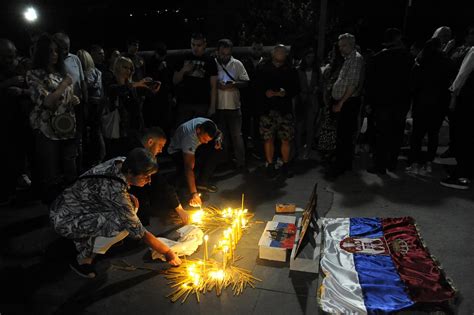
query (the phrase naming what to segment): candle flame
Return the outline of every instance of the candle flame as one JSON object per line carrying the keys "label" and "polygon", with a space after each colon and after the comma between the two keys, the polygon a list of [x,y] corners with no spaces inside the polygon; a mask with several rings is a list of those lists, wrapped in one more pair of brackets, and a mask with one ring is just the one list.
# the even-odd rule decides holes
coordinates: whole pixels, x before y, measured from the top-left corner
{"label": "candle flame", "polygon": [[204,215],[204,211],[202,210],[198,210],[200,211],[197,211],[191,215],[191,222],[194,223],[201,224]]}
{"label": "candle flame", "polygon": [[221,281],[224,280],[225,276],[225,274],[224,270],[216,270],[218,271],[213,271],[209,272],[209,277],[215,280]]}

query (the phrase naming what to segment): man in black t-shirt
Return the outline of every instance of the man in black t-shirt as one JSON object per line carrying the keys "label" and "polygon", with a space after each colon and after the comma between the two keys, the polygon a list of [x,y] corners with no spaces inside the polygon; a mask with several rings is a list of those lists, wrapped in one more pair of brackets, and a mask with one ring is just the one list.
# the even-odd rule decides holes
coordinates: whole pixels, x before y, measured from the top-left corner
{"label": "man in black t-shirt", "polygon": [[177,100],[178,106],[177,123],[178,125],[195,117],[210,116],[215,113],[217,93],[217,67],[213,58],[205,55],[206,44],[206,39],[202,34],[196,33],[191,36],[191,47],[192,53],[184,56],[181,60],[176,63],[173,78],[173,83],[176,87]]}
{"label": "man in black t-shirt", "polygon": [[274,139],[277,136],[281,142],[281,154],[283,162],[281,169],[282,174],[287,177],[292,177],[293,174],[288,165],[290,158],[291,141],[293,140],[295,131],[294,119],[292,112],[292,98],[298,94],[300,89],[298,75],[296,71],[288,61],[288,49],[283,45],[276,45],[272,51],[272,59],[261,65],[258,69],[256,75],[256,87],[258,100],[261,102],[261,113],[259,131],[264,142],[265,162],[267,177],[273,177],[276,175],[273,162],[274,158],[275,148]]}

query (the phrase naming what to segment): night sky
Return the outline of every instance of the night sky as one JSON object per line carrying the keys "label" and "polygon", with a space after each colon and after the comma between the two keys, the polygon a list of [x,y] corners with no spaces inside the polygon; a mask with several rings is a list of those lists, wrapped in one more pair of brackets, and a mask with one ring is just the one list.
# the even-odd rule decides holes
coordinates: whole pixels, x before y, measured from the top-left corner
{"label": "night sky", "polygon": [[[238,33],[243,22],[252,25],[254,21],[248,21],[250,11],[257,7],[278,14],[278,5],[289,0],[195,1],[182,0],[178,1],[149,1],[135,0],[126,5],[110,0],[85,0],[67,1],[53,0],[31,1],[18,1],[4,0],[1,4],[1,21],[0,36],[12,39],[21,51],[26,51],[31,34],[43,31],[54,32],[62,30],[70,34],[73,51],[97,43],[109,48],[114,47],[124,50],[127,39],[138,38],[142,41],[141,49],[150,49],[153,43],[159,40],[164,41],[170,49],[188,48],[190,35],[194,29],[206,33],[211,44],[221,37],[229,37],[238,44]],[[334,33],[349,31],[355,32],[358,37],[358,42],[365,47],[378,49],[385,27],[402,27],[406,10],[407,0],[359,0],[355,1],[329,0],[328,20],[336,24]],[[422,40],[429,38],[437,26],[444,25],[451,26],[457,38],[462,41],[464,29],[470,24],[474,24],[474,16],[468,8],[468,1],[412,0],[412,6],[409,11],[406,35],[407,41]],[[38,9],[39,19],[34,26],[28,25],[22,17],[22,12],[29,3]],[[271,29],[273,38],[278,41],[284,41],[289,32],[284,25],[278,30]],[[313,5],[317,12],[319,8],[319,0],[313,0]],[[308,1],[295,0],[294,4]],[[275,44],[268,41],[267,45]]]}

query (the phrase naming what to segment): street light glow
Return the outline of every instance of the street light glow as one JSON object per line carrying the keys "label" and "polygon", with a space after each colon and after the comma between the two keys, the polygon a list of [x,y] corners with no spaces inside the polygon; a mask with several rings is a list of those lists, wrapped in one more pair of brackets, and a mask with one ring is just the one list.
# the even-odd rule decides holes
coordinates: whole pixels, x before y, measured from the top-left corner
{"label": "street light glow", "polygon": [[26,9],[24,13],[24,17],[28,22],[32,22],[36,21],[38,16],[36,10],[32,7],[30,7]]}

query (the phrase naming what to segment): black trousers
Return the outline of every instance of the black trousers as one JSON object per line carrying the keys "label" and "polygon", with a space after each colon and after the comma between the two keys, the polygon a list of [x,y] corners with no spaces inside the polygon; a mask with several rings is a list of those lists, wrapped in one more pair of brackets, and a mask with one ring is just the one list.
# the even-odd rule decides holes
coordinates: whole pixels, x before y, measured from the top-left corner
{"label": "black trousers", "polygon": [[341,110],[337,115],[337,124],[336,147],[336,158],[335,167],[339,170],[343,171],[352,169],[352,164],[354,152],[354,135],[356,134],[358,123],[358,116],[360,111],[361,101],[359,97],[350,97],[344,104]]}
{"label": "black trousers", "polygon": [[[426,162],[432,162],[435,158],[439,142],[439,133],[444,117],[444,113],[425,113],[420,113],[413,116],[413,130],[411,138],[411,143],[410,162],[420,163],[422,164]],[[422,142],[425,135],[428,135],[428,148],[426,157],[424,158],[421,151]]]}
{"label": "black trousers", "polygon": [[[207,185],[215,170],[218,164],[222,159],[222,150],[216,150],[214,146],[215,146],[215,141],[208,142],[210,143],[200,145],[197,149],[195,155],[195,163],[194,172],[197,185],[198,184]],[[184,165],[183,154],[181,151],[171,155],[176,165],[176,175],[178,180],[184,178]]]}
{"label": "black trousers", "polygon": [[149,217],[165,217],[180,204],[176,191],[174,186],[170,185],[164,175],[157,173],[152,176],[150,184],[143,187],[132,186],[129,192],[138,198],[140,206],[137,214],[143,224],[149,224]]}
{"label": "black trousers", "polygon": [[374,167],[379,170],[394,169],[396,168],[398,157],[403,140],[407,111],[407,106],[402,106],[393,105],[389,106],[381,106],[374,108],[373,116],[374,120],[375,141],[374,146]]}
{"label": "black trousers", "polygon": [[457,104],[454,114],[453,112],[455,128],[454,127],[456,143],[454,149],[454,153],[457,163],[455,176],[473,179],[474,177],[474,125],[473,121],[474,109],[474,96],[471,100],[462,100]]}

